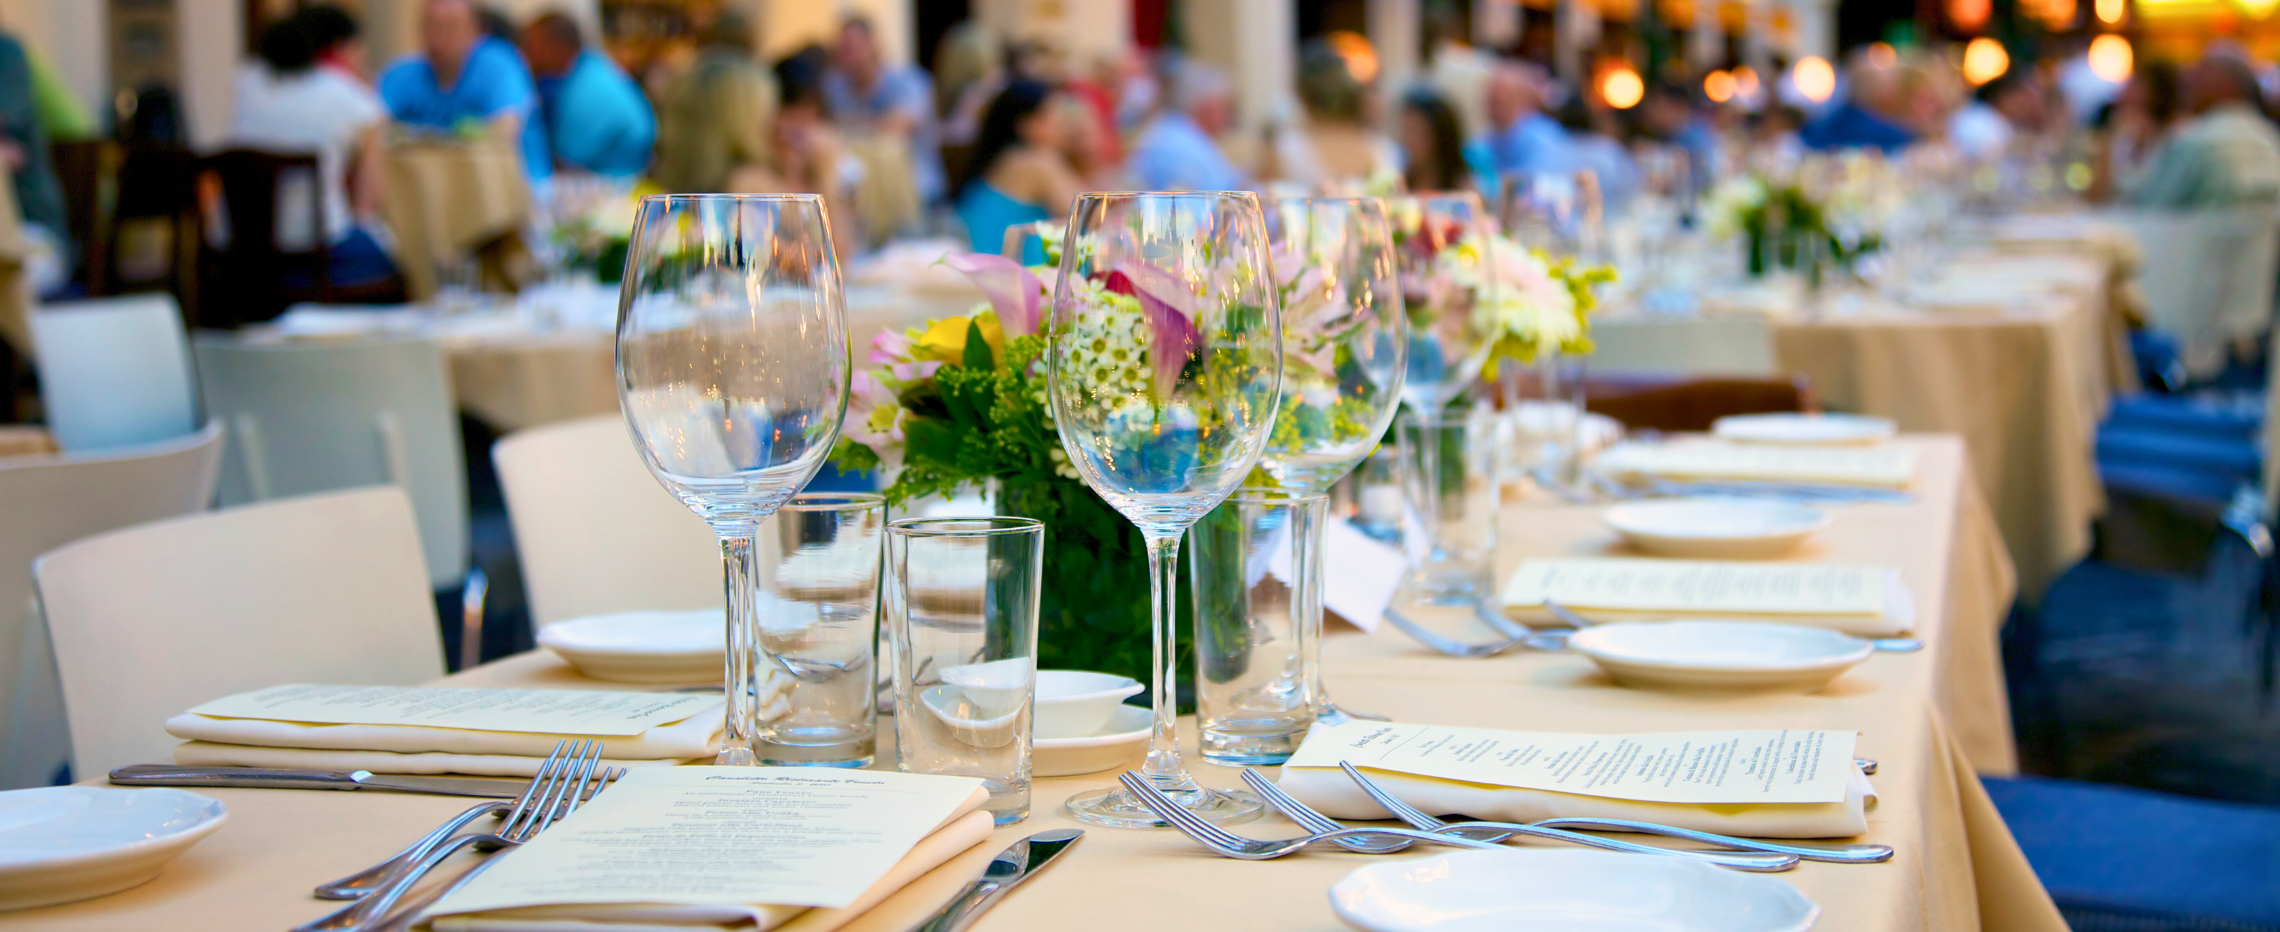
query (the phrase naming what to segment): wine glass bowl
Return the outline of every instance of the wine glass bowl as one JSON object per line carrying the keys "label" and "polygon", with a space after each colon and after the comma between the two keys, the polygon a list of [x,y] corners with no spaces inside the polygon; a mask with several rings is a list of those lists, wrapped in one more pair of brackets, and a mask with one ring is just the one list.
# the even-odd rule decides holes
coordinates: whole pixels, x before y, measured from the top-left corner
{"label": "wine glass bowl", "polygon": [[1395,252],[1384,202],[1375,198],[1283,198],[1269,204],[1268,225],[1277,285],[1282,290],[1284,358],[1281,404],[1260,466],[1284,488],[1323,494],[1376,447],[1399,404],[1408,352],[1406,315],[1397,283]]}
{"label": "wine glass bowl", "polygon": [[1389,199],[1400,286],[1407,312],[1410,340],[1401,392],[1405,405],[1420,413],[1436,412],[1464,393],[1480,377],[1493,348],[1493,338],[1473,312],[1480,296],[1455,271],[1451,251],[1463,248],[1486,249],[1496,224],[1476,192],[1439,192]]}

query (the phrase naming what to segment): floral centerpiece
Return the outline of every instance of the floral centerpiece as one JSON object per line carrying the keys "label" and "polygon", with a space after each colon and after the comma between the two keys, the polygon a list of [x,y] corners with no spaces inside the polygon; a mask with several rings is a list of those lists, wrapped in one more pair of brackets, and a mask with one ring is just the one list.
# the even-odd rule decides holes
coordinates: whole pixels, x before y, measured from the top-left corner
{"label": "floral centerpiece", "polygon": [[1480,331],[1489,336],[1490,346],[1483,373],[1489,379],[1497,378],[1500,359],[1526,363],[1536,361],[1541,354],[1586,355],[1594,349],[1589,336],[1589,315],[1597,306],[1596,286],[1617,280],[1614,268],[1604,265],[1583,265],[1572,257],[1555,258],[1542,250],[1528,248],[1501,234],[1475,235],[1464,238],[1438,255],[1439,263],[1450,281],[1474,294],[1471,312]]}
{"label": "floral centerpiece", "polygon": [[1845,267],[1881,247],[1881,220],[1892,211],[1891,201],[1897,188],[1870,163],[1852,156],[1831,165],[1817,185],[1798,178],[1777,180],[1761,173],[1738,176],[1713,187],[1702,208],[1708,233],[1717,240],[1747,237],[1747,273],[1755,279],[1778,267],[1816,275],[1821,258]]}
{"label": "floral centerpiece", "polygon": [[633,223],[643,195],[662,192],[643,186],[614,185],[583,190],[558,189],[547,233],[550,246],[565,269],[592,273],[601,284],[616,284],[624,271]]}

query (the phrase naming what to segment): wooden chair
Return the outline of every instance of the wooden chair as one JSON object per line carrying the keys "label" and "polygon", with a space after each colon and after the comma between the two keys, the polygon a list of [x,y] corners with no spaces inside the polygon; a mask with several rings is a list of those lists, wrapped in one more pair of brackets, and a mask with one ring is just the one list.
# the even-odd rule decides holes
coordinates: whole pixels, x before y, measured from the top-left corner
{"label": "wooden chair", "polygon": [[351,287],[332,281],[330,247],[325,225],[323,188],[317,156],[234,148],[199,160],[198,185],[207,193],[201,197],[201,265],[210,283],[198,321],[208,328],[225,328],[272,319],[296,302],[330,304],[403,303],[405,290],[400,277]]}
{"label": "wooden chair", "polygon": [[1706,431],[1720,417],[1745,414],[1799,412],[1818,410],[1804,376],[1764,377],[1677,376],[1616,374],[1588,375],[1585,380],[1586,409],[1618,420],[1633,430]]}
{"label": "wooden chair", "polygon": [[173,294],[187,312],[197,309],[197,211],[193,180],[196,158],[188,149],[171,144],[125,144],[110,140],[59,141],[50,146],[69,211],[69,229],[78,252],[77,276],[92,297],[162,289]]}

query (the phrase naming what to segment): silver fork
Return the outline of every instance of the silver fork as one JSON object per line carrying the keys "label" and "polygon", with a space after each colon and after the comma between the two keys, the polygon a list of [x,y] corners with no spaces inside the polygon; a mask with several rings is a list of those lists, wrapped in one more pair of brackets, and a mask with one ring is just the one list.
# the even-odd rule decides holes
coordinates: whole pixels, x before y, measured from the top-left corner
{"label": "silver fork", "polygon": [[520,845],[578,806],[595,774],[603,743],[597,740],[581,740],[563,757],[550,759],[542,768],[533,792],[529,794],[530,805],[518,805],[495,833],[459,835],[429,851],[417,861],[394,873],[380,890],[332,914],[295,928],[290,932],[340,932],[370,929],[426,874],[461,849],[477,844],[489,849]]}
{"label": "silver fork", "polygon": [[[1567,649],[1564,636],[1556,632],[1524,631],[1512,634],[1505,640],[1482,644],[1472,644],[1456,640],[1418,625],[1394,609],[1388,608],[1383,616],[1397,628],[1431,649],[1447,655],[1461,657],[1485,657],[1497,655],[1522,646],[1553,652]],[[1484,610],[1475,613],[1486,617]]]}
{"label": "silver fork", "polygon": [[[1610,818],[1574,817],[1546,819],[1526,824],[1539,829],[1575,829],[1646,834],[1697,841],[1733,850],[1793,855],[1801,859],[1837,863],[1874,863],[1888,860],[1894,852],[1890,846],[1872,844],[1815,845],[1782,843],[1732,836],[1632,820]],[[1302,826],[1316,832],[1347,827],[1311,809],[1283,791],[1254,768],[1244,768],[1243,780],[1278,810]],[[1439,830],[1485,841],[1501,841],[1510,836],[1505,829],[1488,829],[1477,823],[1457,823],[1452,827]],[[1360,847],[1342,842],[1347,847],[1365,853],[1388,853],[1404,847]],[[1668,853],[1677,849],[1655,849]]]}
{"label": "silver fork", "polygon": [[391,857],[363,871],[316,887],[313,893],[318,899],[349,900],[362,898],[382,886],[389,875],[422,856],[472,822],[486,815],[501,813],[526,806],[541,781],[540,777],[563,753],[567,739],[557,743],[540,765],[538,772],[517,798],[511,801],[487,801],[466,810]]}
{"label": "silver fork", "polygon": [[[501,857],[492,857],[477,864],[450,883],[423,896],[369,927],[372,932],[407,932],[429,907],[449,897],[499,861]],[[623,767],[605,771],[595,783],[593,793],[585,795],[588,799],[623,777],[626,771]],[[573,812],[580,801],[573,799],[569,807]]]}
{"label": "silver fork", "polygon": [[1556,837],[1610,850],[1694,858],[1733,869],[1756,872],[1783,872],[1794,868],[1801,858],[1795,853],[1749,852],[1712,852],[1684,849],[1667,849],[1519,823],[1481,822],[1448,823],[1405,803],[1370,780],[1349,762],[1341,761],[1340,768],[1368,795],[1400,820],[1416,829],[1431,832],[1447,832],[1477,838],[1492,834],[1498,841],[1513,834]]}
{"label": "silver fork", "polygon": [[1445,846],[1507,851],[1503,846],[1459,837],[1400,829],[1349,829],[1286,839],[1268,840],[1250,839],[1227,832],[1186,811],[1137,773],[1128,771],[1119,777],[1119,782],[1143,804],[1181,832],[1213,852],[1226,857],[1247,860],[1269,860],[1293,854],[1315,844],[1365,836],[1385,835]]}

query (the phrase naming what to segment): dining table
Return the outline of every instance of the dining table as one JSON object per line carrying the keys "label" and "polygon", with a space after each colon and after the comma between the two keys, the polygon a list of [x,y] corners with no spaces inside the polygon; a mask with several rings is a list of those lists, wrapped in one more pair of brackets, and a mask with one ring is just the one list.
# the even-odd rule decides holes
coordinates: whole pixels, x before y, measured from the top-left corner
{"label": "dining table", "polygon": [[[1865,841],[1893,846],[1893,859],[1873,866],[1807,862],[1779,876],[1812,898],[1824,911],[1817,928],[1850,932],[2063,932],[2065,926],[1977,777],[2016,769],[1996,634],[2016,583],[1959,436],[1910,434],[1893,443],[1912,451],[1919,469],[1905,501],[1831,507],[1834,522],[1784,561],[1892,566],[1915,603],[1917,652],[1879,652],[1818,692],[1673,692],[1623,687],[1575,653],[1526,650],[1473,660],[1437,655],[1388,627],[1366,632],[1339,624],[1323,643],[1325,679],[1343,706],[1408,723],[1602,733],[1722,729],[1839,729],[1859,732],[1856,755],[1878,761]],[[380,792],[201,789],[229,806],[229,822],[145,885],[103,898],[0,916],[10,932],[111,928],[282,929],[324,914],[339,905],[310,898],[310,887],[377,862],[468,805],[466,799]],[[1179,928],[1328,931],[1340,928],[1325,891],[1374,856],[1317,850],[1268,863],[1220,859],[1174,831],[1090,828],[1075,850],[978,920],[980,932],[1082,928],[1101,931]],[[851,932],[903,932],[943,904],[1004,845],[1036,831],[1079,825],[1060,808],[1067,798],[1114,784],[1112,772],[1034,780],[1030,816],[921,878],[844,927]],[[1531,557],[1627,554],[1592,506],[1529,501],[1500,508],[1499,575]],[[585,678],[561,659],[539,650],[447,676],[439,684],[470,687],[627,688]],[[1181,720],[1191,771],[1208,786],[1239,787],[1238,771],[1196,758],[1193,720]],[[1485,642],[1494,634],[1459,613],[1417,616],[1419,623]],[[1256,838],[1299,835],[1294,824],[1272,815],[1233,830]],[[881,718],[879,767],[893,767],[892,727]]]}
{"label": "dining table", "polygon": [[414,134],[402,130],[387,146],[385,160],[388,182],[380,209],[393,236],[393,252],[411,297],[424,300],[436,293],[441,265],[470,258],[479,247],[521,229],[530,219],[534,196],[516,137],[493,134],[466,138],[430,133]]}

